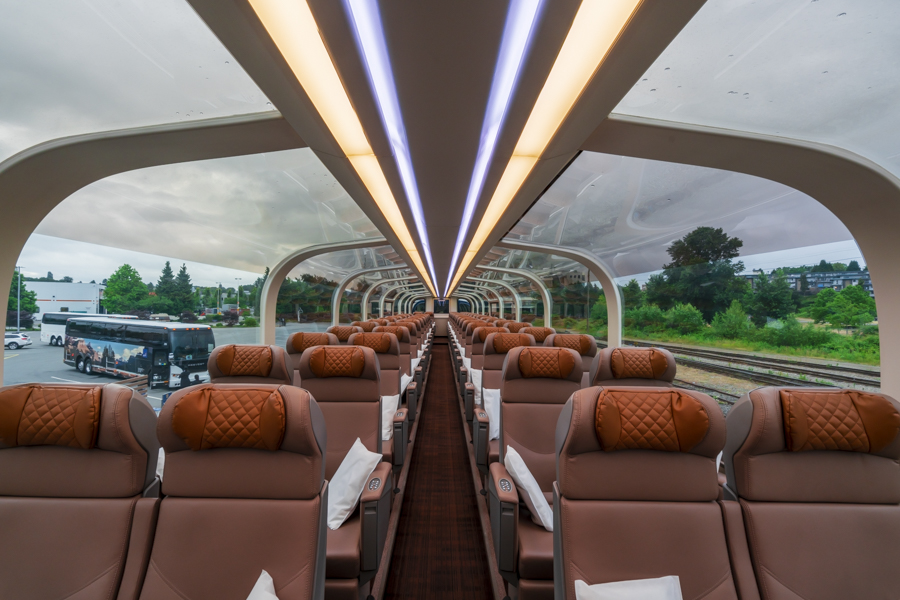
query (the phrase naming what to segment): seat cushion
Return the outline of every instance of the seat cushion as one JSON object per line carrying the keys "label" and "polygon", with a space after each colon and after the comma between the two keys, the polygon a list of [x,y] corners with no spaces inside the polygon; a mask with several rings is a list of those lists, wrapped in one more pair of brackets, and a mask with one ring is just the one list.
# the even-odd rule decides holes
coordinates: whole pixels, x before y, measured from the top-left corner
{"label": "seat cushion", "polygon": [[359,512],[357,509],[338,530],[327,529],[326,570],[326,579],[348,579],[357,578],[360,573],[360,521]]}
{"label": "seat cushion", "polygon": [[521,578],[530,579],[553,579],[553,534],[542,527],[532,522],[530,518],[520,513],[519,524],[519,542],[518,573]]}

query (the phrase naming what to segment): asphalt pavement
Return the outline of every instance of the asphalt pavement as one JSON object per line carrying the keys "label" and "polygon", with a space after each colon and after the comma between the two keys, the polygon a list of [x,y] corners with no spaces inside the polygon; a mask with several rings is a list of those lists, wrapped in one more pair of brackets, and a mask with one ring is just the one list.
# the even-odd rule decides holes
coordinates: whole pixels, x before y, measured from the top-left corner
{"label": "asphalt pavement", "polygon": [[[114,382],[114,378],[103,375],[86,375],[79,372],[73,367],[63,363],[63,348],[51,346],[40,341],[40,331],[27,332],[34,343],[30,346],[4,352],[3,385],[34,382],[45,383],[95,383],[106,380]],[[234,344],[251,344],[258,343],[259,328],[236,328],[214,327],[214,334],[217,345]],[[289,335],[297,331],[324,331],[329,327],[327,323],[303,324],[290,323],[285,327],[276,327],[276,344],[283,347]],[[158,407],[162,396],[167,390],[160,387],[149,391],[148,398],[153,406]]]}

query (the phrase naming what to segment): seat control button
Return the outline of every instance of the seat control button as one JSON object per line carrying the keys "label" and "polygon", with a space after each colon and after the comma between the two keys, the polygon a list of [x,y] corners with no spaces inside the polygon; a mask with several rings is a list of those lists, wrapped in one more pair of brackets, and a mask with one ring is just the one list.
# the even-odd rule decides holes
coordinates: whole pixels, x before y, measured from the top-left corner
{"label": "seat control button", "polygon": [[381,482],[380,478],[373,478],[369,483],[368,488],[370,491],[374,491],[379,489],[381,484]]}
{"label": "seat control button", "polygon": [[501,491],[506,492],[510,492],[512,488],[511,484],[509,480],[505,478],[503,478],[499,480],[499,484]]}

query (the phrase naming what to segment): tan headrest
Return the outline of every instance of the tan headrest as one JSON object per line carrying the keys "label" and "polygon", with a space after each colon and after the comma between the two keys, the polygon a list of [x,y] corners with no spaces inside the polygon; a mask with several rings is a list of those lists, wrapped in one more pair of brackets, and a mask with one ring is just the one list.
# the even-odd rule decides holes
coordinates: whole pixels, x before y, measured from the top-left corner
{"label": "tan headrest", "polygon": [[694,397],[677,390],[656,391],[650,392],[645,389],[605,388],[598,397],[595,424],[597,436],[603,450],[607,452],[622,450],[655,450],[671,452],[688,452],[704,439],[709,429],[709,418],[703,404]]}
{"label": "tan headrest", "polygon": [[404,326],[389,325],[387,326],[380,326],[375,328],[374,333],[390,333],[395,335],[400,343],[409,343],[410,339],[410,332],[408,328]]}
{"label": "tan headrest", "polygon": [[341,347],[335,346],[322,346],[312,350],[309,359],[309,368],[318,378],[341,377],[359,378],[362,374],[365,364],[365,356],[361,348],[354,346]]}
{"label": "tan headrest", "polygon": [[286,348],[289,354],[300,354],[307,349],[313,346],[322,345],[328,345],[336,343],[337,339],[334,334],[311,332],[297,332],[288,337]]}
{"label": "tan headrest", "polygon": [[667,357],[659,350],[652,348],[615,348],[612,352],[610,359],[610,368],[615,379],[633,378],[654,379],[661,377],[666,371],[668,367]]}
{"label": "tan headrest", "polygon": [[399,354],[399,346],[395,335],[387,332],[375,332],[371,333],[358,333],[350,338],[349,343],[358,346],[364,346],[370,348],[379,354],[391,353],[395,354]]}
{"label": "tan headrest", "polygon": [[278,390],[228,389],[216,389],[212,384],[192,389],[180,398],[174,410],[172,421],[173,431],[195,451],[217,448],[250,448],[274,451],[279,449],[285,432],[285,411],[284,402]]}
{"label": "tan headrest", "polygon": [[809,391],[794,389],[780,391],[783,415],[786,449],[790,452],[798,452],[818,450],[834,450],[875,454],[880,452],[892,442],[900,431],[900,412],[881,395],[846,389],[836,393],[817,390]]}
{"label": "tan headrest", "polygon": [[498,327],[480,327],[473,331],[473,340],[477,332],[479,341],[483,343],[487,338],[488,335],[492,333],[509,333],[508,329],[502,327],[496,326]]}
{"label": "tan headrest", "polygon": [[523,329],[529,327],[529,323],[514,322],[510,322],[505,325],[510,332],[515,333],[519,333]]}
{"label": "tan headrest", "polygon": [[573,355],[564,348],[529,347],[522,350],[518,358],[519,370],[524,378],[540,378],[565,379],[569,377],[576,365]]}
{"label": "tan headrest", "polygon": [[369,332],[373,331],[378,324],[372,321],[356,321],[350,324],[353,326],[359,327],[365,332]]}
{"label": "tan headrest", "polygon": [[95,446],[99,428],[101,387],[46,387],[36,384],[0,389],[0,443],[6,447],[27,446],[62,446],[89,450]]}
{"label": "tan headrest", "polygon": [[334,334],[342,342],[346,342],[353,333],[363,332],[361,328],[354,326],[331,326],[325,332]]}
{"label": "tan headrest", "polygon": [[491,346],[494,354],[506,354],[513,348],[520,346],[531,346],[534,342],[534,338],[527,334],[499,333],[493,334]]}
{"label": "tan headrest", "polygon": [[521,330],[521,333],[532,335],[537,343],[543,343],[547,337],[555,332],[554,328],[540,327],[526,327]]}
{"label": "tan headrest", "polygon": [[546,339],[545,343],[554,347],[560,347],[569,348],[574,350],[583,356],[595,356],[597,351],[596,342],[592,336],[581,334],[553,334]]}
{"label": "tan headrest", "polygon": [[386,319],[375,319],[373,322],[377,324],[377,325],[384,326],[388,325],[389,321]]}
{"label": "tan headrest", "polygon": [[[258,377],[269,377],[273,366],[273,350],[268,346],[242,345],[231,344],[217,348],[218,352],[214,351],[215,357],[215,363],[219,370],[224,376],[233,377],[249,376]],[[209,358],[212,362],[213,355]]]}

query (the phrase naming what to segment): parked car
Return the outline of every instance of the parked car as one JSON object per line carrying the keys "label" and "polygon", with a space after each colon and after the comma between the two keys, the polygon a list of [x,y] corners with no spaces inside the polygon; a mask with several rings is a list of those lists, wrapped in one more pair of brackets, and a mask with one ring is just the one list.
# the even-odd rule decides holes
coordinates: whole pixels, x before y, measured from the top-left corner
{"label": "parked car", "polygon": [[31,339],[26,335],[21,333],[5,333],[5,347],[12,350],[18,349],[18,348],[31,345],[32,343]]}

